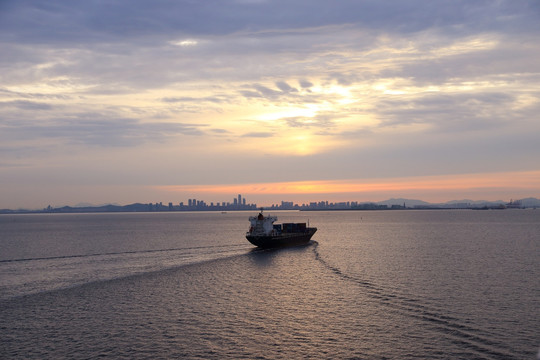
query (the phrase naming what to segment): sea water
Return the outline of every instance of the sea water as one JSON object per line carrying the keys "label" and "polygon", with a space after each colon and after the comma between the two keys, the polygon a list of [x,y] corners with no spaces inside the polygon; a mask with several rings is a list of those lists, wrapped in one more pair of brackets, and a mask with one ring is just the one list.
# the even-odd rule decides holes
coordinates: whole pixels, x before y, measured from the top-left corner
{"label": "sea water", "polygon": [[319,229],[309,245],[277,250],[257,250],[245,238],[250,212],[206,213],[37,214],[0,216],[0,358],[114,358],[275,359],[279,358],[354,359],[535,359],[540,343],[539,321],[540,297],[540,210],[514,210],[494,211],[398,210],[386,211],[272,212],[283,222],[308,222]]}

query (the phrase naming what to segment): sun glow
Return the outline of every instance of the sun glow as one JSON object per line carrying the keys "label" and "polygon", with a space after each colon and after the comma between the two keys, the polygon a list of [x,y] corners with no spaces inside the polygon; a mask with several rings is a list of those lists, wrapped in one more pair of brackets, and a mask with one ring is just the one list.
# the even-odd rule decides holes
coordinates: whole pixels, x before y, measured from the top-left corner
{"label": "sun glow", "polygon": [[182,40],[170,42],[171,44],[182,47],[194,46],[198,44],[198,41],[193,39],[185,39],[183,40]]}
{"label": "sun glow", "polygon": [[282,108],[272,112],[260,114],[255,118],[260,121],[272,122],[277,120],[284,119],[303,117],[304,118],[310,118],[316,115],[319,110],[317,107],[312,106],[308,107],[292,107]]}

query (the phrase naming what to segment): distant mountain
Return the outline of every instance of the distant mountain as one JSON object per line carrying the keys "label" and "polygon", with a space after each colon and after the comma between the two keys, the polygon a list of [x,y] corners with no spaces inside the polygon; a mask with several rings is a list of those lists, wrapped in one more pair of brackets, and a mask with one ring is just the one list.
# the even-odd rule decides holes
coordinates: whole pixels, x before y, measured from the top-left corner
{"label": "distant mountain", "polygon": [[[417,207],[438,208],[463,208],[466,203],[469,207],[477,208],[484,207],[499,207],[508,204],[510,201],[497,200],[493,201],[485,200],[469,200],[471,199],[454,200],[442,203],[431,203],[420,200],[400,198],[394,198],[383,201],[377,202],[378,205],[386,205],[390,207],[393,205],[398,205],[402,206],[404,203],[407,208]],[[528,208],[540,207],[540,199],[532,198],[518,199],[520,200],[514,199],[513,202],[521,202],[521,207]]]}
{"label": "distant mountain", "polygon": [[83,203],[79,203],[73,206],[75,208],[85,208],[102,207],[110,205],[117,206],[123,206],[121,205],[116,203],[112,203],[98,204],[98,205],[90,203],[82,202]]}
{"label": "distant mountain", "polygon": [[451,206],[459,204],[468,204],[476,206],[495,206],[504,204],[508,203],[506,201],[498,200],[493,201],[483,200],[476,200],[464,199],[462,200],[454,200],[446,202],[439,205],[449,205]]}
{"label": "distant mountain", "polygon": [[535,198],[530,197],[532,198],[527,198],[519,200],[521,203],[523,207],[540,207],[540,200]]}
{"label": "distant mountain", "polygon": [[52,209],[47,212],[72,213],[100,212],[142,212],[151,210],[147,204],[134,203],[136,204],[124,205],[112,205],[112,204],[100,206],[80,206],[76,207],[66,206]]}
{"label": "distant mountain", "polygon": [[402,205],[405,203],[405,207],[424,206],[433,205],[429,203],[421,200],[410,199],[398,198],[392,198],[384,201],[377,202],[378,205],[386,205],[390,207],[393,205]]}
{"label": "distant mountain", "polygon": [[499,200],[495,201],[481,200],[461,199],[463,200],[454,200],[443,203],[444,204],[452,205],[457,204],[469,203],[470,204],[476,204],[495,203],[502,203],[504,202]]}

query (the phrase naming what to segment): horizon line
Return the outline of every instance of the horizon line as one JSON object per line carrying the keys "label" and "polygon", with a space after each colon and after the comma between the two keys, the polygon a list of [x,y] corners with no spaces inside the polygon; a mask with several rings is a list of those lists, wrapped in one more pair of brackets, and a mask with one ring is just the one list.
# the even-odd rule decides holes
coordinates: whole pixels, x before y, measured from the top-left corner
{"label": "horizon line", "polygon": [[[328,206],[336,206],[344,203],[361,205],[370,204],[379,204],[389,202],[393,200],[400,203],[409,201],[412,202],[421,202],[427,205],[449,205],[463,202],[463,204],[488,204],[501,203],[510,204],[514,202],[519,202],[530,199],[540,201],[540,199],[533,196],[529,196],[524,198],[505,200],[500,199],[494,200],[490,200],[482,199],[478,200],[470,199],[456,199],[440,202],[432,202],[419,199],[397,197],[392,197],[385,200],[373,201],[358,201],[354,200],[340,201],[332,201],[325,200],[304,202],[300,203],[292,201],[280,200],[281,203],[275,203],[271,205],[259,205],[255,203],[247,203],[244,205],[239,204],[238,207],[247,207],[244,209],[236,209],[239,210],[253,210],[248,207],[255,207],[255,209],[264,208],[271,208],[276,206],[280,207],[287,203],[292,204],[293,207],[300,207],[309,206],[313,204],[327,203]],[[2,208],[0,212],[9,211],[17,211],[40,212],[48,209],[55,210],[66,208],[78,209],[89,208],[100,208],[108,206],[112,206],[125,207],[133,205],[149,205],[167,207],[171,204],[177,207],[182,205],[187,208],[196,208],[198,205],[187,205],[177,201],[176,206],[173,202],[169,202],[163,205],[163,201],[157,202],[136,202],[138,201],[125,204],[112,203],[96,204],[85,204],[81,203],[74,205],[67,205],[53,206],[49,205],[46,207],[37,209],[21,208],[16,209]],[[198,199],[208,207],[234,207],[235,203],[216,202],[210,201],[210,203],[202,199]]]}

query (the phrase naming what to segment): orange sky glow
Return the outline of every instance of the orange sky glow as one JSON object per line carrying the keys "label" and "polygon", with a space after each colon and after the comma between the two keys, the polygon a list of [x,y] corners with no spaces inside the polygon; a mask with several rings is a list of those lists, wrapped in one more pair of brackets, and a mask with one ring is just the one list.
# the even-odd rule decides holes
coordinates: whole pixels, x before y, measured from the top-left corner
{"label": "orange sky glow", "polygon": [[[223,185],[176,185],[155,187],[163,192],[193,194],[210,197],[222,194],[243,194],[252,198],[262,195],[285,196],[294,197],[298,195],[312,195],[316,201],[316,195],[323,194],[343,200],[343,195],[349,196],[352,201],[366,199],[371,196],[393,196],[423,194],[422,199],[428,201],[445,201],[452,200],[447,194],[456,195],[460,194],[467,195],[471,192],[489,194],[493,191],[501,194],[511,196],[513,192],[517,196],[524,192],[536,196],[540,195],[540,171],[527,171],[525,172],[490,173],[455,175],[444,175],[420,177],[409,177],[386,179],[341,180],[283,182],[267,183]],[[304,200],[305,196],[299,196]]]}

